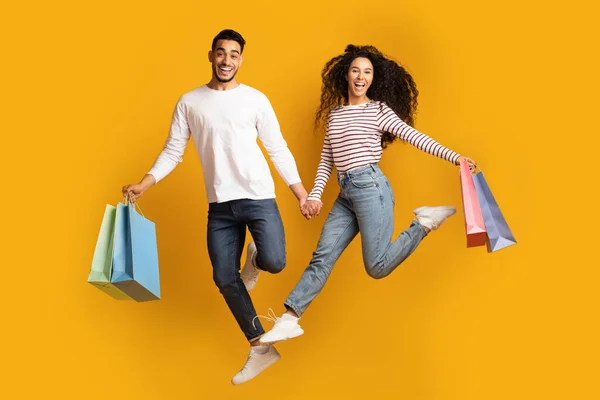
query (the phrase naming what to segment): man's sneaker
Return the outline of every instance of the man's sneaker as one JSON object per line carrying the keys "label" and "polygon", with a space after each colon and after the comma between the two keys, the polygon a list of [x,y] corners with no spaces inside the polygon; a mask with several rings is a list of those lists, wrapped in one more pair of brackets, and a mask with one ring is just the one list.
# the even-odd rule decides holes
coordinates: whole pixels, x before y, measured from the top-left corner
{"label": "man's sneaker", "polygon": [[287,313],[278,318],[268,318],[274,322],[273,328],[259,339],[261,344],[269,344],[297,337],[305,333],[298,323],[299,318],[297,318]]}
{"label": "man's sneaker", "polygon": [[255,286],[259,277],[261,271],[256,265],[256,259],[257,251],[255,243],[251,242],[247,248],[247,255],[245,263],[240,276],[248,292],[252,290]]}
{"label": "man's sneaker", "polygon": [[449,206],[443,206],[435,207],[423,206],[425,207],[420,207],[414,210],[413,211],[416,216],[417,220],[422,226],[427,228],[431,230],[437,230],[446,219],[456,213],[456,208]]}
{"label": "man's sneaker", "polygon": [[263,348],[267,347],[269,349],[265,352],[261,353],[252,347],[249,353],[248,358],[244,366],[232,379],[232,385],[238,385],[247,382],[255,377],[264,370],[276,362],[280,359],[280,355],[273,346],[257,346]]}

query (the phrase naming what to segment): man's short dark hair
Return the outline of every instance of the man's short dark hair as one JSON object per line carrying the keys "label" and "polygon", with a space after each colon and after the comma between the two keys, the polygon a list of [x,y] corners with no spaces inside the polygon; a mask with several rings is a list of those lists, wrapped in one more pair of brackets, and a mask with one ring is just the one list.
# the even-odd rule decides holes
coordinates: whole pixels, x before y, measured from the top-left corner
{"label": "man's short dark hair", "polygon": [[240,54],[243,53],[244,47],[246,42],[242,36],[242,35],[235,31],[230,29],[225,29],[218,33],[214,38],[212,42],[212,46],[211,48],[214,52],[217,41],[222,40],[229,40],[236,41],[240,46]]}

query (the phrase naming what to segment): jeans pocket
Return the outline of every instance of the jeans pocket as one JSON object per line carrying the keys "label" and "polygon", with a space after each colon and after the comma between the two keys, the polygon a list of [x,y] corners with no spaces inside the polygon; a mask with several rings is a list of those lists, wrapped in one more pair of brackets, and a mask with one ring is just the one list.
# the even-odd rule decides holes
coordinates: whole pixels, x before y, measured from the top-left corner
{"label": "jeans pocket", "polygon": [[370,175],[364,174],[366,175],[362,175],[355,177],[351,177],[350,180],[353,186],[354,186],[358,188],[364,188],[373,187],[377,186],[377,184],[373,177]]}

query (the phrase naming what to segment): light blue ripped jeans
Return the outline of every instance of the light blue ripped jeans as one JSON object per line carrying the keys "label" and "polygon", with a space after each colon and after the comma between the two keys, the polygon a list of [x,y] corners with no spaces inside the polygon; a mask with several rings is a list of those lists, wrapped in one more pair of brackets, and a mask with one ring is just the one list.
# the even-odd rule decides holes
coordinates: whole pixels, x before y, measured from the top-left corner
{"label": "light blue ripped jeans", "polygon": [[391,243],[394,226],[394,195],[388,180],[375,163],[355,170],[337,173],[340,193],[333,206],[323,227],[318,246],[300,280],[286,300],[284,305],[301,316],[326,283],[335,263],[341,254],[359,232],[361,236],[363,260],[368,275],[376,279],[384,278],[392,272],[412,253],[427,234],[424,228],[415,221]]}

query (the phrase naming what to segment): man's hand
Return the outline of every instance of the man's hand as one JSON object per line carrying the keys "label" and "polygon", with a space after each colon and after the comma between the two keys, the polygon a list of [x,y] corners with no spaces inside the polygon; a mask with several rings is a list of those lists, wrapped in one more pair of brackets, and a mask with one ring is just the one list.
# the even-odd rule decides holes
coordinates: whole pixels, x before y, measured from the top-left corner
{"label": "man's hand", "polygon": [[306,211],[305,212],[305,207],[307,200],[307,196],[304,197],[299,199],[299,205],[300,211],[304,217],[308,220],[312,219],[312,215]]}
{"label": "man's hand", "polygon": [[139,183],[135,184],[130,184],[122,187],[122,191],[123,195],[131,202],[133,203],[142,196],[144,192],[156,183],[154,176],[150,175],[145,175],[143,179]]}
{"label": "man's hand", "polygon": [[307,200],[301,210],[304,216],[308,215],[312,218],[319,215],[323,204],[321,201],[315,200]]}

